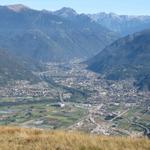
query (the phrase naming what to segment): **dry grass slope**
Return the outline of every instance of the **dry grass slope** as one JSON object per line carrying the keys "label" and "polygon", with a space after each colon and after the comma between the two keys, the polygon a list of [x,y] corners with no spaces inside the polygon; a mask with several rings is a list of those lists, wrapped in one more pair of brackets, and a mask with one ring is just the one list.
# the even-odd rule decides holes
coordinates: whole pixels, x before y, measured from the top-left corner
{"label": "dry grass slope", "polygon": [[99,136],[89,135],[81,133],[66,133],[62,131],[45,131],[29,129],[18,128],[6,127],[0,127],[0,150],[150,150],[150,140],[146,139],[127,138],[123,137],[109,137]]}

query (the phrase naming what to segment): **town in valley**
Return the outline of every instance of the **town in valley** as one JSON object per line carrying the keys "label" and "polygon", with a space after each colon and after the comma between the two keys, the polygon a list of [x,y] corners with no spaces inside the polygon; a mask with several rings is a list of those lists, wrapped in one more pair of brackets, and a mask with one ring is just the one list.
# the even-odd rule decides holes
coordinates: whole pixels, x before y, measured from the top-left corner
{"label": "town in valley", "polygon": [[64,62],[54,63],[48,63],[42,64],[45,66],[45,70],[40,72],[34,72],[34,74],[42,79],[41,82],[31,84],[27,81],[19,81],[11,82],[6,86],[0,88],[0,125],[7,125],[45,129],[63,129],[73,131],[83,131],[89,133],[104,135],[121,135],[137,137],[146,136],[150,136],[150,117],[149,119],[150,111],[150,92],[138,90],[138,88],[134,86],[134,79],[119,81],[106,80],[101,74],[95,73],[87,69],[87,66],[83,62],[83,60],[77,59],[73,59],[68,63]]}

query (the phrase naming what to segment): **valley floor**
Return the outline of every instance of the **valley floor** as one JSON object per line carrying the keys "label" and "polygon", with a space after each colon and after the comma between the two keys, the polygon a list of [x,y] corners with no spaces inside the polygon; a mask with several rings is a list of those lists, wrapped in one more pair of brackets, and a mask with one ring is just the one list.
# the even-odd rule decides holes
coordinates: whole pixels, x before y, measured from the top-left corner
{"label": "valley floor", "polygon": [[150,92],[138,91],[133,85],[133,81],[132,79],[124,81],[109,81],[105,79],[99,74],[97,74],[86,69],[86,66],[80,63],[80,60],[74,60],[69,63],[51,63],[45,64],[46,70],[43,72],[36,72],[35,74],[43,79],[43,82],[39,83],[31,84],[25,81],[19,81],[15,84],[0,88],[0,125],[6,126],[5,125],[45,129],[49,130],[54,129],[58,130],[81,131],[102,135],[108,135],[140,137],[144,135],[150,137]]}
{"label": "valley floor", "polygon": [[0,140],[0,150],[52,150],[149,150],[150,148],[150,140],[142,138],[111,137],[101,136],[91,135],[75,132],[52,131],[48,131],[40,130],[19,128],[7,127],[0,127],[0,135],[1,133]]}

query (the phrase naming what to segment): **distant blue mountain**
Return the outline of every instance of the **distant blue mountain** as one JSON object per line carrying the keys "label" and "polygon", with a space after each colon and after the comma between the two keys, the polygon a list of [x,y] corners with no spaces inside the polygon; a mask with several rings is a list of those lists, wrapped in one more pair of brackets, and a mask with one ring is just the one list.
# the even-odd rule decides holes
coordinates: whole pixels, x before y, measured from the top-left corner
{"label": "distant blue mountain", "polygon": [[112,80],[122,80],[132,78],[136,79],[135,85],[136,84],[141,89],[146,89],[150,90],[150,30],[144,30],[144,31],[136,33],[132,35],[127,36],[118,40],[112,44],[108,46],[101,52],[97,55],[88,61],[88,68],[96,72],[103,74],[107,79]]}
{"label": "distant blue mountain", "polygon": [[104,27],[92,21],[88,16],[81,14],[77,14],[73,9],[69,8],[63,8],[60,10],[53,12],[48,11],[44,10],[40,11],[34,10],[22,5],[12,5],[8,6],[0,6],[0,48],[7,49],[19,56],[28,57],[40,61],[64,61],[69,60],[75,57],[81,58],[86,57],[92,56],[100,51],[107,45],[111,43],[117,39],[118,35]]}
{"label": "distant blue mountain", "polygon": [[123,36],[140,31],[147,29],[149,29],[150,25],[150,16],[133,16],[123,15],[119,15],[112,13],[99,13],[95,14],[89,15],[90,18],[101,25],[113,31],[118,33],[122,36]]}

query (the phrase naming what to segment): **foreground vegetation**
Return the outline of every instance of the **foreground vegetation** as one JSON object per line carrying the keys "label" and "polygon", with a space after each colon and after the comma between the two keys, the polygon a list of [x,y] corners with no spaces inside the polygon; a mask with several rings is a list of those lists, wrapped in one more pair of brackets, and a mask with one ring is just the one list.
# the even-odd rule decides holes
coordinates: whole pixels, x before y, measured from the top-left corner
{"label": "foreground vegetation", "polygon": [[69,132],[66,133],[62,131],[46,131],[34,129],[15,128],[13,127],[0,127],[0,135],[1,133],[0,140],[0,150],[10,150],[8,149],[15,150],[149,150],[150,148],[150,140],[146,139],[141,139],[126,137],[109,137],[99,136],[89,135],[81,133],[77,133]]}

